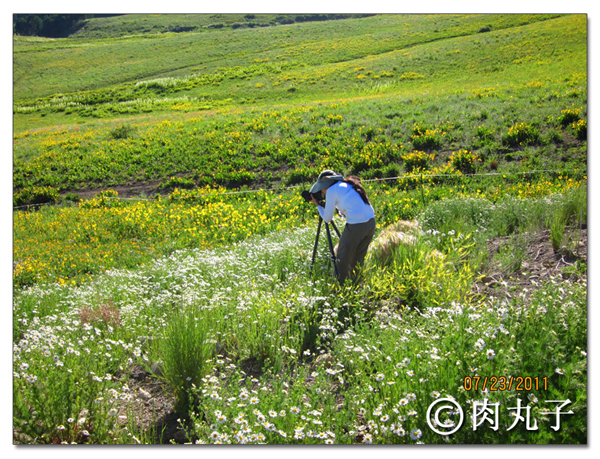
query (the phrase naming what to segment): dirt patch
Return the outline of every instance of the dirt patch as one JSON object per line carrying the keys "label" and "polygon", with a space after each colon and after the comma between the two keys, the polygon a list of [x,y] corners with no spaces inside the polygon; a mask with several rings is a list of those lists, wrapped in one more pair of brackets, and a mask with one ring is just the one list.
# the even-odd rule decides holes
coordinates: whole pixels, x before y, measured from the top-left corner
{"label": "dirt patch", "polygon": [[151,373],[140,366],[135,366],[130,373],[129,386],[136,398],[134,412],[137,412],[136,421],[140,429],[154,435],[154,443],[168,444],[173,440],[179,443],[184,440],[178,420],[179,416],[174,410],[175,400],[173,395],[165,391],[164,382]]}
{"label": "dirt patch", "polygon": [[120,197],[128,198],[129,197],[152,196],[160,192],[163,194],[158,188],[161,182],[162,181],[156,180],[157,181],[152,181],[127,185],[118,185],[95,189],[72,189],[61,192],[62,197],[63,196],[70,193],[75,193],[82,199],[87,199],[92,198],[98,193],[109,189],[117,191]]}
{"label": "dirt patch", "polygon": [[263,375],[264,371],[263,370],[263,362],[255,357],[250,357],[240,362],[240,368],[244,373],[247,377],[254,378],[258,378]]}
{"label": "dirt patch", "polygon": [[[565,234],[565,240],[569,241],[569,249],[554,250],[551,243],[549,230],[544,230],[534,234],[524,234],[520,242],[515,242],[514,236],[501,237],[493,239],[488,242],[489,262],[487,273],[475,286],[476,293],[495,296],[504,295],[510,296],[510,292],[516,289],[535,289],[540,284],[553,278],[561,277],[573,281],[586,280],[587,274],[576,269],[569,270],[564,268],[573,267],[577,261],[587,266],[587,228],[570,228]],[[508,258],[512,257],[516,264],[512,269],[502,262],[502,257],[497,255],[505,252]],[[513,249],[513,253],[508,252]]]}
{"label": "dirt patch", "polygon": [[[145,197],[152,198],[159,193],[163,197],[169,195],[174,190],[170,189],[160,188],[161,183],[165,180],[152,180],[154,181],[143,182],[127,185],[117,185],[98,188],[74,189],[63,190],[59,193],[63,197],[71,193],[76,194],[82,199],[89,199],[94,197],[99,193],[110,189],[117,191],[120,198],[141,198]],[[262,178],[258,178],[249,185],[251,190],[258,190],[267,188],[271,188],[284,185],[282,181],[268,180]],[[214,183],[228,190],[235,190],[242,186],[247,185],[245,182],[230,182],[226,183]],[[185,177],[185,174],[173,174],[173,176]]]}

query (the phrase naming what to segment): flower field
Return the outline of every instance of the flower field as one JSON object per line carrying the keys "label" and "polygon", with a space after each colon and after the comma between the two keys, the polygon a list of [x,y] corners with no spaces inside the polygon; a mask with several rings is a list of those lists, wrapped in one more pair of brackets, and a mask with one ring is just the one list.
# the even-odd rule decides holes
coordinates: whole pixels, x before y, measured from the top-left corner
{"label": "flower field", "polygon": [[[127,15],[93,18],[69,38],[14,37],[12,335],[13,444],[456,444],[588,444],[587,189],[587,24],[585,15],[243,15]],[[301,196],[324,168],[360,177],[376,212],[377,232],[356,284],[337,285],[323,234],[312,265],[318,214]]]}
{"label": "flower field", "polygon": [[[478,191],[468,193],[452,187],[445,188],[446,196],[424,206],[417,190],[400,200],[398,188],[369,189],[375,206],[388,216],[380,224],[416,217],[424,229],[414,247],[393,253],[391,262],[369,258],[363,284],[359,288],[335,289],[328,260],[320,259],[311,275],[310,262],[315,219],[297,195],[275,197],[265,192],[244,196],[177,192],[168,199],[130,203],[101,197],[70,208],[56,209],[45,220],[29,221],[44,213],[25,213],[14,225],[31,225],[48,240],[58,240],[47,230],[70,227],[72,237],[87,233],[85,242],[53,245],[16,241],[16,245],[42,248],[31,255],[34,262],[15,272],[15,281],[32,285],[15,291],[14,326],[15,427],[22,442],[154,443],[153,431],[140,427],[147,391],[129,378],[134,368],[159,369],[178,413],[188,413],[180,427],[187,441],[198,443],[483,443],[585,443],[586,390],[586,279],[572,282],[560,274],[540,281],[532,291],[510,288],[511,293],[494,297],[474,293],[480,272],[492,264],[480,252],[488,238],[548,225],[548,217],[579,206],[568,221],[585,221],[582,182],[561,179],[529,185],[522,183],[494,193],[495,203]],[[430,402],[450,396],[467,411],[478,399],[509,406],[523,402],[545,428],[533,434],[522,426],[503,433],[463,430],[451,436],[438,435],[429,429],[425,416]],[[520,391],[465,390],[466,378],[491,375],[547,377],[546,387]],[[544,406],[542,400],[571,400],[577,417],[556,435],[550,428],[552,407]],[[170,198],[204,199],[204,207],[193,202],[168,204]],[[505,219],[515,212],[515,227],[506,228]],[[443,421],[449,427],[458,422],[451,412]],[[206,231],[205,217],[221,230]],[[428,199],[441,188],[427,186]],[[506,427],[512,419],[507,411],[501,424]],[[522,198],[509,195],[519,189]],[[117,234],[116,221],[124,227]]]}
{"label": "flower field", "polygon": [[[123,266],[134,267],[160,255],[184,248],[209,248],[230,244],[258,234],[266,234],[272,231],[306,225],[314,225],[314,209],[303,201],[298,188],[279,193],[263,191],[230,194],[223,188],[206,188],[193,190],[175,190],[164,198],[134,201],[120,200],[117,193],[108,191],[75,206],[51,209],[39,212],[16,212],[14,222],[14,269],[13,274],[15,285],[27,285],[41,281],[65,283],[79,283],[106,269]],[[396,184],[374,182],[366,187],[377,209],[380,224],[386,226],[397,221],[415,218],[428,202],[455,197],[475,197],[495,203],[507,195],[522,198],[536,198],[578,187],[585,183],[586,176],[563,174],[552,179],[546,178],[525,181],[520,174],[513,178],[514,184],[505,176],[496,182],[488,179],[483,183],[476,183],[457,172],[453,175],[440,177],[432,171],[421,175],[408,174]],[[452,181],[457,184],[439,185],[440,180]]]}
{"label": "flower field", "polygon": [[[188,441],[198,443],[515,443],[585,443],[586,408],[586,281],[572,282],[561,276],[544,280],[535,290],[516,290],[506,297],[476,295],[473,289],[478,261],[471,234],[443,233],[428,227],[411,253],[398,252],[382,274],[376,260],[369,262],[361,288],[335,289],[328,260],[320,258],[311,276],[309,261],[315,229],[307,224],[300,229],[282,229],[216,249],[183,249],[134,269],[111,269],[78,285],[57,282],[36,284],[15,294],[14,333],[15,418],[21,441],[115,443],[153,442],[149,431],[140,430],[140,414],[147,394],[128,377],[135,365],[149,369],[160,363],[162,376],[175,395],[173,403],[181,413],[189,413],[180,426]],[[430,402],[451,396],[469,414],[473,403],[486,399],[505,408],[521,403],[538,419],[539,431],[529,432],[523,422],[508,430],[516,418],[506,411],[501,414],[502,431],[463,429],[449,436],[435,434],[427,425],[426,414]],[[466,378],[497,375],[547,378],[546,386],[506,391],[474,390],[465,385]],[[552,400],[568,400],[575,415],[563,421],[561,431],[553,432]],[[561,208],[561,197],[539,198],[544,208]],[[444,254],[438,263],[418,263],[435,249]],[[442,422],[448,427],[458,422],[456,413],[448,412]],[[431,212],[423,215],[423,222],[435,222]],[[409,288],[416,288],[417,297],[406,295]],[[490,212],[487,232],[494,226]],[[265,362],[254,368],[252,362]]]}

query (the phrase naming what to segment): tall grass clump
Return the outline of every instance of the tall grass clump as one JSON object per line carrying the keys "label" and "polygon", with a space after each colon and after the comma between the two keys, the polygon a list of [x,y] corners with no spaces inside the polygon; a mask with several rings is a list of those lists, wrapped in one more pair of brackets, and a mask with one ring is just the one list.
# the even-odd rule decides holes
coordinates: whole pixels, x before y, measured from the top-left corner
{"label": "tall grass clump", "polygon": [[558,212],[548,217],[548,225],[550,233],[550,239],[554,252],[558,252],[561,248],[565,233],[567,220],[565,218],[563,213]]}
{"label": "tall grass clump", "polygon": [[584,185],[580,187],[570,190],[561,196],[553,211],[547,214],[546,225],[550,232],[550,239],[554,251],[557,252],[561,249],[565,234],[569,226],[573,227],[577,226],[580,227],[587,223],[587,189]]}
{"label": "tall grass clump", "polygon": [[192,404],[191,388],[199,383],[204,374],[205,363],[216,351],[215,342],[211,340],[211,319],[210,312],[190,306],[173,314],[169,319],[162,338],[158,344],[158,354],[162,364],[162,370],[163,376],[173,391],[176,398],[178,411],[185,412]]}
{"label": "tall grass clump", "polygon": [[497,252],[494,256],[502,272],[509,275],[518,272],[522,267],[527,255],[527,244],[528,240],[523,234],[514,234],[509,237],[506,243],[500,245]]}
{"label": "tall grass clump", "polygon": [[404,308],[412,309],[435,306],[452,302],[466,300],[474,274],[469,264],[461,262],[461,258],[465,253],[465,247],[461,248],[459,242],[463,237],[462,233],[457,235],[448,245],[448,255],[433,247],[426,237],[419,235],[409,235],[395,240],[384,250],[377,250],[372,253],[367,263],[366,276],[370,288],[376,295],[392,302],[397,301]]}
{"label": "tall grass clump", "polygon": [[562,193],[558,193],[535,199],[524,199],[519,197],[508,195],[495,203],[486,198],[472,197],[460,197],[436,201],[428,205],[419,215],[418,219],[424,231],[433,231],[444,233],[457,231],[478,234],[482,237],[497,237],[508,236],[518,232],[537,231],[550,227],[550,223],[555,220],[555,226],[561,221],[563,226],[567,224],[575,225],[585,223],[587,219],[587,198],[585,185]]}
{"label": "tall grass clump", "polygon": [[431,230],[446,233],[453,231],[473,232],[474,231],[486,231],[495,211],[493,203],[486,199],[469,197],[461,197],[436,201],[427,206],[420,215],[418,219],[425,231]]}
{"label": "tall grass clump", "polygon": [[491,216],[488,229],[488,233],[492,236],[496,237],[507,236],[523,231],[531,229],[540,229],[532,226],[533,217],[535,214],[533,210],[537,207],[537,203],[532,200],[526,200],[511,196],[508,196],[495,204]]}
{"label": "tall grass clump", "polygon": [[569,190],[564,194],[562,210],[565,219],[575,224],[584,224],[587,220],[587,186],[584,184],[576,188]]}

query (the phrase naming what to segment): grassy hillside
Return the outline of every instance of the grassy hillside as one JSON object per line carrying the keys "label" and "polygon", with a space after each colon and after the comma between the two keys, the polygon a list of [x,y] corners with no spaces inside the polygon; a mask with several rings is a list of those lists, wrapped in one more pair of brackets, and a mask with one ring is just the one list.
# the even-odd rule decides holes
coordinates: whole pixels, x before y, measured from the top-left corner
{"label": "grassy hillside", "polygon": [[[21,59],[44,56],[85,72],[71,71],[81,77],[50,79],[41,88],[50,92],[53,85],[103,85],[100,89],[15,102],[15,190],[50,186],[60,191],[148,183],[155,192],[174,176],[184,176],[192,186],[216,183],[228,186],[302,183],[325,166],[373,177],[395,175],[404,170],[402,156],[413,150],[438,151],[437,162],[444,162],[454,150],[466,149],[478,152],[487,170],[496,166],[515,168],[504,160],[525,160],[524,168],[545,167],[555,159],[571,167],[585,168],[585,126],[570,126],[587,117],[585,16],[538,17],[534,16],[391,16],[274,27],[267,30],[219,31],[209,33],[94,41],[69,47],[44,44],[35,51],[16,47],[17,75],[23,68],[39,77],[44,71],[33,72],[37,64],[26,65]],[[125,66],[146,73],[166,65],[189,69],[190,60],[201,58],[211,71],[110,86],[111,75],[126,78],[121,69],[128,53],[139,57],[136,64]],[[522,122],[527,140],[511,140],[509,131]],[[192,42],[203,38],[202,56],[194,57]],[[26,78],[15,77],[15,94],[22,94]],[[428,129],[436,133],[430,142],[419,137]],[[34,130],[40,125],[60,125],[60,129]],[[56,53],[64,53],[71,57],[58,60]]]}
{"label": "grassy hillside", "polygon": [[349,18],[371,16],[362,14],[241,14],[229,13],[231,14],[133,14],[104,18],[93,18],[85,21],[83,25],[71,38],[112,38],[130,35],[165,33],[200,32],[208,30],[266,27],[316,21],[340,20]]}
{"label": "grassy hillside", "polygon": [[[366,18],[324,22],[295,24],[261,29],[221,30],[199,33],[145,35],[103,40],[45,40],[22,38],[15,40],[15,99],[19,101],[45,96],[110,87],[122,83],[134,84],[152,78],[195,76],[209,86],[213,83],[220,87],[223,80],[251,80],[253,84],[245,85],[243,91],[261,81],[255,78],[299,67],[304,68],[303,76],[313,73],[312,67],[347,62],[409,48],[419,44],[460,36],[475,36],[485,30],[492,32],[525,24],[550,19],[547,15],[489,15],[459,16],[384,15]],[[563,32],[573,28],[585,34],[585,26],[559,22],[551,28]],[[406,71],[393,71],[394,61],[388,69],[396,80]],[[482,34],[474,43],[486,44]],[[232,88],[228,85],[221,90],[226,93]],[[404,60],[408,63],[419,57]],[[549,46],[562,46],[559,42]],[[326,88],[331,91],[331,81]],[[517,59],[521,55],[517,47]]]}

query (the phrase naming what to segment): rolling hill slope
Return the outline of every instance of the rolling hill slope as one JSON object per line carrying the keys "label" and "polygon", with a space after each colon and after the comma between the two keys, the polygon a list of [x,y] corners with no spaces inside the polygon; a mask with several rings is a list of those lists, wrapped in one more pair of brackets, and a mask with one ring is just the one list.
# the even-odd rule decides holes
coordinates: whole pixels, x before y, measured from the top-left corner
{"label": "rolling hill slope", "polygon": [[[258,29],[218,30],[195,33],[137,35],[112,39],[71,39],[49,40],[22,38],[15,38],[15,101],[109,87],[125,83],[134,84],[141,80],[160,77],[188,77],[192,75],[205,76],[223,72],[226,78],[236,78],[235,70],[244,78],[277,72],[277,67],[284,69],[301,67],[311,74],[311,67],[353,61],[413,47],[417,45],[462,36],[472,36],[475,42],[486,42],[480,34],[509,29],[530,23],[552,20],[552,15],[383,15],[374,17],[317,23],[304,23]],[[551,22],[553,30],[564,34],[564,28],[580,30],[584,16],[577,16],[579,22]]]}
{"label": "rolling hill slope", "polygon": [[[189,180],[188,186],[216,183],[229,186],[301,183],[324,166],[361,174],[366,178],[396,174],[405,169],[401,157],[413,149],[434,151],[442,162],[456,149],[474,150],[485,160],[484,167],[514,168],[510,161],[527,158],[523,167],[547,165],[559,158],[563,164],[585,167],[584,125],[576,133],[560,112],[571,109],[573,122],[586,117],[587,77],[586,17],[582,15],[545,16],[505,15],[388,15],[363,18],[262,28],[86,40],[38,40],[17,38],[15,43],[14,190],[49,186],[62,192],[101,189],[108,186],[135,186],[158,191],[176,176]],[[515,123],[524,123],[536,133],[524,143],[506,140]],[[40,98],[21,98],[34,79],[45,79],[36,91],[52,95]],[[413,137],[420,133],[418,125],[440,137],[426,144]]]}

